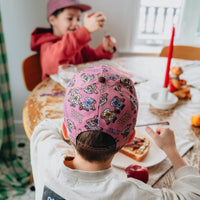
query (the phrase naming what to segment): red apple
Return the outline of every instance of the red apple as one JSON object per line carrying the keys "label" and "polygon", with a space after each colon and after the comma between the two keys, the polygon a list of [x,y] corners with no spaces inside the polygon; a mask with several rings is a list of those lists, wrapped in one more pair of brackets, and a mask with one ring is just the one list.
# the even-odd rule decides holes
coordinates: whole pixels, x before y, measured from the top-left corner
{"label": "red apple", "polygon": [[133,164],[129,166],[125,169],[125,171],[127,175],[127,177],[131,177],[142,181],[145,183],[147,183],[149,178],[149,174],[147,169],[146,167],[134,164]]}

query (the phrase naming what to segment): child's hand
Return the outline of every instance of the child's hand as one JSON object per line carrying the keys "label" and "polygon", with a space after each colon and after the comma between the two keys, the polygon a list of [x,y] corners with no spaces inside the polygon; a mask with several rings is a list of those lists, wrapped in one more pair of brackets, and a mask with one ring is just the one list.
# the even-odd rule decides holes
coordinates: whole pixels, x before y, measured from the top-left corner
{"label": "child's hand", "polygon": [[176,145],[175,140],[174,133],[171,129],[167,128],[163,128],[161,127],[156,129],[156,132],[153,131],[150,127],[146,127],[145,129],[146,131],[151,137],[154,140],[158,147],[159,147],[168,155],[170,153],[174,153],[172,152],[176,150]]}
{"label": "child's hand", "polygon": [[107,51],[111,52],[116,51],[116,39],[114,37],[107,35],[109,36],[105,36],[103,39],[103,47],[105,51]]}
{"label": "child's hand", "polygon": [[92,33],[98,30],[103,27],[106,19],[104,15],[100,12],[97,12],[92,15],[86,14],[84,17],[84,25],[87,30],[91,33]]}
{"label": "child's hand", "polygon": [[146,127],[146,131],[160,148],[164,151],[170,160],[173,166],[175,171],[182,167],[183,167],[187,165],[183,159],[180,155],[176,148],[175,138],[174,136],[174,132],[168,128],[157,128],[155,133],[150,127]]}

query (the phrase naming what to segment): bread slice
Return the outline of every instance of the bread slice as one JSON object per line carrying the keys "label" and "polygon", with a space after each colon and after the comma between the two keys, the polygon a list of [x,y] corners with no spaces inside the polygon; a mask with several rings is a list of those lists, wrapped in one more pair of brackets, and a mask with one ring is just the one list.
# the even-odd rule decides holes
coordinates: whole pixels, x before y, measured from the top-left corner
{"label": "bread slice", "polygon": [[139,162],[141,162],[147,155],[149,151],[152,144],[151,140],[145,136],[141,133],[140,132],[136,132],[136,134],[132,141],[126,144],[119,152],[120,152],[126,155]]}

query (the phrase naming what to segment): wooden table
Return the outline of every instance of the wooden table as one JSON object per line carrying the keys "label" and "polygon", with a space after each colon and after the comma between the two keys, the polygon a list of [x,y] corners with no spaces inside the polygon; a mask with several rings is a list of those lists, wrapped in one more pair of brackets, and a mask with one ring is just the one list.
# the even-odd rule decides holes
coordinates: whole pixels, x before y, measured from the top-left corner
{"label": "wooden table", "polygon": [[[164,78],[167,60],[167,58],[155,57],[120,57],[112,60],[105,60],[92,63],[77,65],[78,69],[80,70],[87,67],[94,66],[95,64],[104,63],[111,64],[116,66],[118,64],[138,78],[138,76],[141,76],[143,81],[135,85],[139,100],[139,114],[137,123],[145,123],[155,121],[161,121],[166,120],[170,122],[170,128],[174,130],[176,135],[190,140],[194,142],[194,147],[184,155],[184,159],[191,165],[198,167],[200,170],[200,158],[199,154],[200,150],[200,127],[193,127],[191,124],[190,119],[193,114],[200,113],[200,90],[196,88],[191,88],[192,100],[180,100],[175,108],[170,110],[159,110],[151,106],[149,102],[150,94],[161,88],[164,82]],[[47,78],[38,85],[29,95],[25,103],[23,111],[23,121],[26,134],[29,140],[34,129],[37,124],[46,118],[50,118],[54,119],[63,117],[63,99],[64,101],[65,88],[50,78]],[[173,180],[174,180],[174,172],[171,167],[157,182],[153,184],[153,187],[166,187],[170,188]],[[161,171],[164,164],[159,164],[149,169],[152,174],[156,172],[159,168],[159,166]],[[177,64],[182,65],[188,61],[181,60],[172,60],[172,65]]]}

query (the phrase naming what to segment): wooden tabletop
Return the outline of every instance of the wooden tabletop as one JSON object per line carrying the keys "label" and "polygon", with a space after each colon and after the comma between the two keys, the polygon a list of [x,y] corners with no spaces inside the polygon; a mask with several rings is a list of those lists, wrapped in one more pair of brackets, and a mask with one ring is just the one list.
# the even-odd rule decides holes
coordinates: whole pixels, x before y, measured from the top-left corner
{"label": "wooden tabletop", "polygon": [[[119,64],[124,70],[133,74],[133,80],[135,79],[137,83],[135,85],[139,101],[139,105],[138,124],[166,120],[170,122],[170,128],[173,129],[176,135],[194,142],[194,145],[192,149],[184,155],[184,159],[190,164],[199,168],[200,170],[200,158],[199,154],[200,150],[200,127],[192,127],[190,119],[193,114],[200,113],[200,92],[199,88],[191,87],[192,100],[179,100],[175,108],[168,110],[159,110],[151,106],[149,101],[151,93],[160,90],[164,82],[164,78],[167,60],[166,58],[156,57],[120,57],[112,60],[106,60],[90,63],[78,65],[77,68],[80,70],[84,68],[93,66],[100,63],[106,63],[118,67]],[[65,88],[55,81],[50,78],[47,78],[38,85],[29,95],[25,103],[23,111],[23,120],[24,128],[28,138],[30,138],[34,129],[37,124],[46,118],[54,119],[63,117],[63,103],[65,92]],[[166,187],[170,188],[174,178],[174,172],[171,167],[161,178],[153,184],[153,187]],[[149,169],[151,174],[156,174],[160,168],[161,171],[165,164],[164,163],[154,166]],[[186,65],[188,61],[181,60],[172,60],[172,65]]]}

